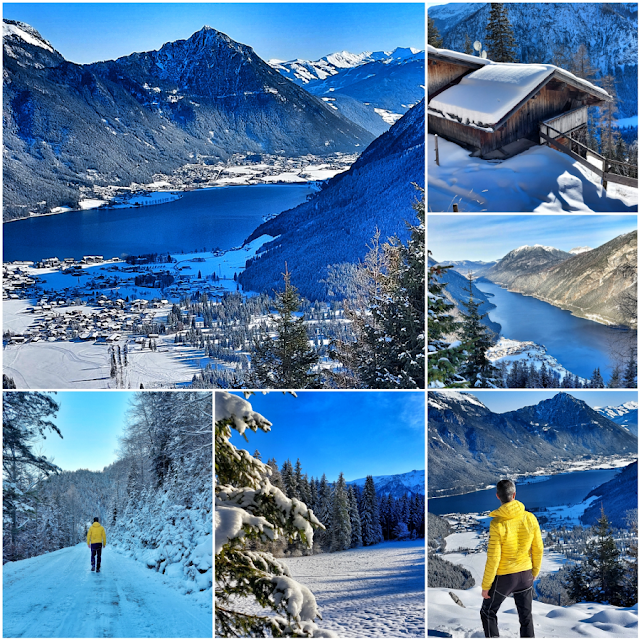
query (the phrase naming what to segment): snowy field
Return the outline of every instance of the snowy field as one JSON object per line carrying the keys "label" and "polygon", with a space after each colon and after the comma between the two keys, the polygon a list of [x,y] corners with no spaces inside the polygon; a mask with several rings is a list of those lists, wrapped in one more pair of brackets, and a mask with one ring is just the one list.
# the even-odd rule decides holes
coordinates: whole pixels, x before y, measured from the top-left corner
{"label": "snowy field", "polygon": [[[488,533],[468,530],[451,534],[445,538],[447,553],[440,556],[452,563],[461,565],[469,570],[476,582],[476,586],[467,590],[440,588],[428,588],[428,629],[450,634],[453,637],[484,637],[480,616],[480,609],[482,601],[481,584],[487,557],[486,551],[470,553],[455,552],[459,549],[478,549],[487,539]],[[602,638],[638,637],[637,607],[623,608],[595,603],[583,603],[562,607],[542,603],[534,600],[533,605],[535,637],[552,638],[593,637]],[[512,598],[508,598],[502,606],[498,614],[498,621],[501,637],[519,637],[519,625],[516,608]],[[557,572],[566,561],[565,555],[545,550],[541,568],[541,574]],[[558,507],[553,516],[577,520],[591,500],[572,507]],[[467,513],[487,527],[491,518]],[[464,603],[464,609],[454,601],[450,594],[454,594]]]}
{"label": "snowy field", "polygon": [[[533,616],[535,636],[541,638],[607,638],[638,637],[638,626],[637,605],[630,608],[622,608],[593,603],[584,603],[563,607],[559,607],[533,601]],[[430,589],[428,594],[429,614],[429,630],[435,630],[447,633],[452,637],[484,637],[480,616],[480,610],[482,599],[480,585],[467,590]],[[501,637],[519,637],[519,626],[516,608],[512,598],[508,598],[503,604],[498,614],[498,623]],[[455,603],[449,593],[453,593],[464,603],[464,608]]]}
{"label": "snowy field", "polygon": [[320,628],[329,630],[344,638],[423,638],[425,634],[424,600],[425,594],[425,540],[406,541],[408,542],[388,542],[370,547],[303,557],[285,559],[293,577],[306,586],[314,593],[323,618],[318,624]]}
{"label": "snowy field", "polygon": [[606,192],[596,175],[566,155],[547,146],[537,146],[504,161],[490,161],[470,157],[470,152],[449,141],[439,138],[439,153],[440,167],[435,162],[435,140],[433,134],[428,134],[428,194],[429,210],[433,212],[452,212],[454,203],[459,204],[459,212],[525,212],[556,213],[564,211],[589,212],[636,212],[638,205],[638,189],[613,184]]}
{"label": "snowy field", "polygon": [[101,572],[97,574],[90,571],[90,553],[85,544],[79,545],[25,560],[6,564],[3,568],[3,637],[59,638],[146,637],[209,638],[213,636],[210,598],[198,602],[196,598],[182,595],[168,584],[163,576],[120,554],[109,546],[103,551]]}

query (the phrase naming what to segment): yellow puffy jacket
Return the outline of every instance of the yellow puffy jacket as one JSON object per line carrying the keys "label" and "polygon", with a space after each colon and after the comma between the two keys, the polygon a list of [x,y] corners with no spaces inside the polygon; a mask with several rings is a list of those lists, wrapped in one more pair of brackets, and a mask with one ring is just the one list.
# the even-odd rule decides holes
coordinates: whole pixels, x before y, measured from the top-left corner
{"label": "yellow puffy jacket", "polygon": [[491,513],[492,519],[490,527],[486,566],[482,582],[482,590],[489,590],[496,575],[504,575],[523,571],[531,569],[534,579],[539,574],[543,555],[543,544],[539,525],[536,518],[532,513],[526,512],[523,504],[516,500],[512,500]]}
{"label": "yellow puffy jacket", "polygon": [[91,526],[88,531],[87,538],[87,544],[96,543],[102,542],[103,546],[106,546],[106,534],[105,530],[98,522],[94,522]]}

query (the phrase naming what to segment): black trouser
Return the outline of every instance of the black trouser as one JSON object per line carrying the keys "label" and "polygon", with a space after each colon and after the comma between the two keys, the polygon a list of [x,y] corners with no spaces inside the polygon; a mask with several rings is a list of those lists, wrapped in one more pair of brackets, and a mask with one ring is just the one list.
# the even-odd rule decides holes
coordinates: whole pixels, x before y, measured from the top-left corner
{"label": "black trouser", "polygon": [[[91,566],[93,570],[95,568],[100,569],[101,563],[101,559],[102,543],[91,543]],[[97,568],[96,565],[96,555],[97,557]]]}
{"label": "black trouser", "polygon": [[532,616],[533,577],[531,569],[521,572],[496,576],[489,592],[489,598],[483,600],[480,613],[482,621],[485,637],[499,637],[497,621],[497,613],[502,603],[508,596],[513,595],[518,613],[520,624],[520,637],[535,637]]}

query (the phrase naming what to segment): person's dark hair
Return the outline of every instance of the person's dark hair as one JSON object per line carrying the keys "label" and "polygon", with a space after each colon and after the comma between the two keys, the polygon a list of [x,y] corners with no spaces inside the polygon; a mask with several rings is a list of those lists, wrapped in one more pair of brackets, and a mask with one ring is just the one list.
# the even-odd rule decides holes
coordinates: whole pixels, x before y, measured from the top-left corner
{"label": "person's dark hair", "polygon": [[515,484],[509,479],[502,479],[497,484],[497,493],[498,497],[502,503],[506,503],[511,501],[514,497],[516,490]]}
{"label": "person's dark hair", "polygon": [[98,517],[94,517],[93,522],[99,522],[99,518]]}

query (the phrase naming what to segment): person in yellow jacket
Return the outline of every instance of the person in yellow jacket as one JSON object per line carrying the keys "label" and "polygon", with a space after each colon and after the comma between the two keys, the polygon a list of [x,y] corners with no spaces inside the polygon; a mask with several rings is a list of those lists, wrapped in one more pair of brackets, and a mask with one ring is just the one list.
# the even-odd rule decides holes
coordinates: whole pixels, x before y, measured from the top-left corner
{"label": "person in yellow jacket", "polygon": [[520,625],[520,637],[534,637],[534,628],[532,616],[533,583],[540,571],[543,553],[543,546],[539,523],[532,513],[525,511],[524,505],[515,499],[516,489],[515,484],[510,480],[506,479],[498,481],[496,495],[502,504],[490,514],[493,518],[490,525],[487,558],[482,584],[483,603],[480,611],[485,637],[499,637],[497,621],[497,613],[502,603],[508,596],[513,595],[518,613]]}
{"label": "person in yellow jacket", "polygon": [[[87,535],[87,545],[91,550],[91,571],[100,572],[101,562],[101,552],[104,546],[106,548],[106,533],[104,528],[100,525],[98,517],[95,517],[93,523],[89,529]],[[96,555],[97,557],[97,566],[96,563]]]}

